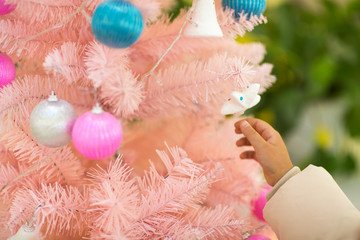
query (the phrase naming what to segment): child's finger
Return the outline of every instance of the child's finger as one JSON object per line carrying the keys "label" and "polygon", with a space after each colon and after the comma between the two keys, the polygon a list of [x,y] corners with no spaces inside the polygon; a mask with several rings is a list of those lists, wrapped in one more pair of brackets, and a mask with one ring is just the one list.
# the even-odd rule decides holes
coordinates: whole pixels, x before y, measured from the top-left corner
{"label": "child's finger", "polygon": [[252,118],[248,118],[250,119],[246,119],[253,128],[263,137],[265,141],[271,142],[276,136],[276,130],[274,130],[272,126],[266,122],[263,121],[258,119]]}
{"label": "child's finger", "polygon": [[240,128],[235,128],[235,133],[240,134],[242,133]]}
{"label": "child's finger", "polygon": [[240,158],[243,159],[255,159],[256,157],[256,153],[253,151],[245,151],[247,152],[243,152],[240,154]]}
{"label": "child's finger", "polygon": [[243,133],[241,132],[240,123],[242,121],[239,121],[234,124],[235,129],[235,133],[239,134]]}
{"label": "child's finger", "polygon": [[241,130],[242,132],[254,148],[256,149],[264,146],[266,142],[265,141],[261,135],[245,120],[242,120],[240,124]]}
{"label": "child's finger", "polygon": [[237,129],[241,131],[240,125],[243,120],[239,120],[241,121],[237,121],[234,125],[235,129],[237,130]]}
{"label": "child's finger", "polygon": [[236,142],[236,145],[240,147],[241,146],[251,146],[251,144],[247,138],[245,137],[241,138]]}

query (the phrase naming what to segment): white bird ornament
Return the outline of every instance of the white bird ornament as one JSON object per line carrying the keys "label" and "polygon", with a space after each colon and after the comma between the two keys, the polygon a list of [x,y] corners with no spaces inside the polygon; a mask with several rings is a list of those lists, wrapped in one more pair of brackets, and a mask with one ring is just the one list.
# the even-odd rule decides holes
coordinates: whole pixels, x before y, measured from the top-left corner
{"label": "white bird ornament", "polygon": [[226,115],[233,114],[241,112],[243,112],[248,109],[251,108],[259,103],[261,98],[258,94],[260,89],[260,84],[251,84],[251,85],[241,92],[237,92],[237,91],[232,92],[231,97],[223,106],[221,110],[221,114]]}

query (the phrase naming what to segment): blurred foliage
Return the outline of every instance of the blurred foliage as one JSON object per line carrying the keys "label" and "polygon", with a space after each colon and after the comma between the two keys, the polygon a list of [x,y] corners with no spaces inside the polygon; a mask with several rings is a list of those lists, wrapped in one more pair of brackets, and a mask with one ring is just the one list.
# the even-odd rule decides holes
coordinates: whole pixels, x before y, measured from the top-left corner
{"label": "blurred foliage", "polygon": [[[347,112],[343,121],[346,130],[351,136],[360,137],[360,0],[342,0],[337,2],[333,0],[319,0],[314,4],[313,0],[288,0],[274,6],[270,5],[265,13],[269,23],[256,27],[254,31],[237,40],[241,43],[259,41],[263,43],[268,51],[264,61],[274,64],[273,74],[278,78],[276,84],[263,94],[261,103],[247,112],[265,120],[270,123],[284,136],[296,126],[304,108],[312,103],[332,99],[346,99],[348,107]],[[356,167],[356,161],[350,156],[344,156],[340,159],[318,146],[313,156],[305,161],[304,164],[312,163],[324,166],[331,172],[337,170],[351,173]],[[175,14],[183,7],[191,4],[190,0],[178,0],[178,7]],[[318,7],[310,7],[303,2],[308,2]]]}
{"label": "blurred foliage", "polygon": [[304,7],[295,2],[289,2],[282,4],[275,8],[269,8],[265,14],[270,23],[257,27],[249,36],[265,44],[268,52],[265,61],[275,64],[273,73],[277,78],[277,83],[264,95],[260,105],[252,110],[256,116],[261,116],[262,111],[272,111],[276,114],[273,124],[282,134],[287,133],[296,123],[303,108],[315,101],[342,97],[347,99],[349,106],[349,110],[346,116],[346,125],[350,133],[355,136],[360,135],[360,21],[360,1],[356,0],[350,1],[345,5],[341,5],[329,0],[319,0],[321,8],[317,10]]}
{"label": "blurred foliage", "polygon": [[309,164],[310,163],[317,166],[323,166],[328,172],[333,173],[351,174],[355,173],[356,169],[356,161],[352,155],[347,155],[338,157],[322,149],[318,149],[315,153],[310,159],[306,159],[300,166],[302,169],[308,166]]}
{"label": "blurred foliage", "polygon": [[[311,8],[301,5],[300,1],[292,1],[284,3],[274,8],[269,8],[265,14],[269,20],[268,24],[257,27],[248,37],[264,43],[268,52],[264,61],[274,64],[273,74],[277,77],[277,83],[264,94],[261,103],[250,112],[263,119],[263,112],[274,112],[274,116],[271,120],[273,125],[284,136],[296,125],[302,111],[306,106],[316,102],[342,98],[346,99],[348,107],[343,123],[346,130],[351,136],[360,136],[360,1],[356,0],[349,1],[341,5],[331,0],[319,0],[317,9]],[[323,166],[331,173],[354,173],[357,167],[352,155],[336,155],[317,146],[314,154],[308,159],[304,159],[303,168],[310,163]]]}

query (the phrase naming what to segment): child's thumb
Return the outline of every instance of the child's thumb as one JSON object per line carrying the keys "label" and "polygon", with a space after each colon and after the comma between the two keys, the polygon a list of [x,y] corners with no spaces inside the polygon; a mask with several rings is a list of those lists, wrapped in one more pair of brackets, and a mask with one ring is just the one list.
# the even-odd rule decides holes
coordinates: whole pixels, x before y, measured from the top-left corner
{"label": "child's thumb", "polygon": [[254,148],[261,147],[265,142],[261,135],[245,120],[243,121],[242,121],[240,125],[241,129],[242,132]]}

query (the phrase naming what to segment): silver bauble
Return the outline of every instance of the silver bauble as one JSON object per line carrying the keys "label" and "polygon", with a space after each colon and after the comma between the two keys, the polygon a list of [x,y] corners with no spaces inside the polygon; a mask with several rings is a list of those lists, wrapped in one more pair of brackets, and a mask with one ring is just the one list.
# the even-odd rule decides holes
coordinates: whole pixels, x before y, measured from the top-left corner
{"label": "silver bauble", "polygon": [[66,101],[57,99],[53,92],[52,94],[48,99],[41,102],[36,106],[31,114],[30,119],[30,129],[34,138],[41,144],[47,147],[55,148],[65,145],[71,141],[71,133],[73,125],[77,117],[77,115],[73,107]]}

